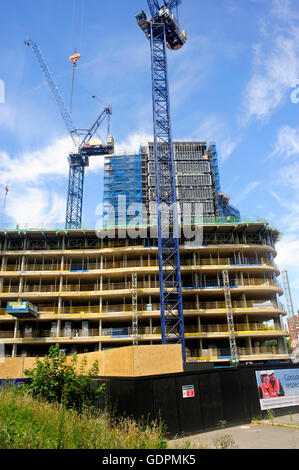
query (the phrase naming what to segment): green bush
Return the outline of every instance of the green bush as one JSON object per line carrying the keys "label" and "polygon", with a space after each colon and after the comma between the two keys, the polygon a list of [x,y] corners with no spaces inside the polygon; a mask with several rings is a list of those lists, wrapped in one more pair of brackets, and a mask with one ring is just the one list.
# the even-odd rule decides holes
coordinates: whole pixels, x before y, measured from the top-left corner
{"label": "green bush", "polygon": [[67,363],[67,357],[60,354],[59,345],[51,346],[48,354],[42,359],[36,358],[36,368],[24,371],[27,381],[18,388],[24,390],[34,397],[39,397],[50,402],[55,402],[63,405],[67,408],[72,408],[82,412],[83,408],[94,406],[97,399],[103,394],[105,386],[104,384],[97,388],[93,384],[94,377],[98,375],[98,361],[94,363],[90,370],[87,370],[87,362],[85,358],[78,365],[78,359],[76,354],[71,358],[71,363]]}

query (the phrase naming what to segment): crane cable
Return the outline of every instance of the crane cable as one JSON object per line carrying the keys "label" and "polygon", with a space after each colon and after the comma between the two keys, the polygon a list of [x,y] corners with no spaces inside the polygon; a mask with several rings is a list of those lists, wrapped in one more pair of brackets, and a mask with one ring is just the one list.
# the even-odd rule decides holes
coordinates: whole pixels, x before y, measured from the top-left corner
{"label": "crane cable", "polygon": [[[76,12],[76,8],[77,0],[74,0],[73,5],[72,27],[71,30],[71,49],[73,45],[73,41],[74,33],[78,28],[79,44],[81,51],[82,42],[83,26],[84,4],[85,0],[81,0],[81,13],[79,8],[79,12]],[[81,55],[79,52],[78,54],[75,47],[74,50],[74,54],[69,57],[69,60],[73,63],[72,74],[72,84],[71,88],[70,109],[70,115],[72,112],[72,106],[74,90],[75,70],[77,65],[77,61],[80,59]],[[75,25],[76,20],[75,19],[76,16],[78,16],[78,23]]]}

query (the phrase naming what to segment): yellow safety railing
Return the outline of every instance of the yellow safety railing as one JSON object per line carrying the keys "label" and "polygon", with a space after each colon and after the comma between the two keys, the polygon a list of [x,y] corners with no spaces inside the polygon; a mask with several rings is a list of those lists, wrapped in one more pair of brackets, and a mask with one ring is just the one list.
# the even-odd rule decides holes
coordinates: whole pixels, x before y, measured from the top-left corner
{"label": "yellow safety railing", "polygon": [[[224,358],[228,358],[230,356],[230,352],[229,348],[221,349],[214,348],[208,349],[191,349],[191,350],[187,348],[186,352],[186,356],[187,360],[212,360]],[[241,360],[243,356],[262,356],[284,355],[289,353],[282,348],[274,347],[264,347],[242,348],[238,348],[238,354]]]}
{"label": "yellow safety railing", "polygon": [[[125,290],[132,289],[132,283],[130,281],[126,282],[112,283],[106,282],[101,285],[100,283],[88,284],[81,283],[62,285],[60,290],[60,286],[51,284],[47,285],[42,285],[38,284],[32,285],[25,285],[20,292],[29,293],[52,292],[82,292],[87,291],[91,292],[98,291],[106,291]],[[252,279],[246,279],[235,281],[233,288],[240,287],[280,287],[279,283],[271,279],[250,278]],[[192,286],[188,287],[183,284],[182,289],[188,291],[188,289],[203,289],[207,288],[212,289],[222,289],[222,285],[218,285],[218,282],[215,278],[215,281],[209,279],[206,284],[198,286]],[[137,285],[137,289],[148,289],[152,288],[159,289],[159,281],[139,281]],[[19,286],[3,286],[0,289],[0,293],[19,293]]]}
{"label": "yellow safety railing", "polygon": [[[25,264],[22,271],[54,271],[78,271],[83,270],[83,271],[107,269],[121,269],[133,267],[156,267],[158,270],[158,259],[150,259],[137,260],[128,260],[110,261],[104,260],[104,263],[101,265],[100,261],[94,262],[87,262],[81,261],[77,264],[71,264],[67,262],[63,264],[59,261],[50,264],[46,263],[42,264]],[[182,259],[182,268],[210,266],[216,266],[247,267],[251,265],[254,266],[270,266],[275,267],[270,261],[269,259],[263,258],[256,260],[244,260],[244,262],[237,263],[230,258],[201,258],[195,261],[191,259]],[[0,268],[1,271],[13,272],[17,272],[21,271],[21,267],[18,263],[17,265],[7,265]],[[81,262],[82,262],[82,266],[80,267]]]}

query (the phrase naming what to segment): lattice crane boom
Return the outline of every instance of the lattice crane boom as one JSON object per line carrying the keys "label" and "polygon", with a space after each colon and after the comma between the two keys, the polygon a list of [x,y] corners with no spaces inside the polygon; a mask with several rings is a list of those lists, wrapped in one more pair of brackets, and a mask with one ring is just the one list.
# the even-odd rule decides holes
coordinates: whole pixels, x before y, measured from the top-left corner
{"label": "lattice crane boom", "polygon": [[[174,162],[171,121],[166,47],[172,50],[180,49],[186,40],[186,35],[180,28],[171,10],[179,4],[180,0],[165,1],[161,8],[158,0],[148,0],[148,4],[152,17],[148,18],[144,11],[137,14],[136,19],[140,27],[150,41],[151,52],[153,116],[154,139],[155,171],[157,212],[159,273],[160,295],[161,332],[162,345],[175,342],[182,345],[183,361],[186,362],[182,295],[180,261],[178,221],[174,167]],[[167,207],[170,217],[166,222],[162,213],[162,206]]]}
{"label": "lattice crane boom", "polygon": [[64,101],[54,80],[48,66],[38,45],[29,38],[27,37],[24,42],[27,46],[31,47],[32,50],[42,71],[50,89],[55,100],[61,115],[68,131],[76,148],[79,144],[80,136],[72,119],[70,115],[65,106]]}
{"label": "lattice crane boom", "polygon": [[230,289],[230,284],[228,270],[224,268],[222,272],[223,278],[223,285],[225,298],[226,308],[227,323],[228,327],[229,341],[230,347],[231,361],[233,365],[237,365],[239,363],[238,350],[236,342],[236,338],[234,324],[232,305]]}
{"label": "lattice crane boom", "polygon": [[297,324],[293,305],[291,291],[289,281],[288,274],[286,270],[282,270],[283,290],[285,297],[286,301],[287,311],[292,337],[292,347],[294,348],[299,345],[298,344]]}
{"label": "lattice crane boom", "polygon": [[86,132],[86,134],[82,140],[80,144],[79,148],[81,148],[87,143],[90,141],[97,131],[106,118],[107,116],[108,120],[108,135],[109,133],[109,119],[112,113],[112,109],[111,106],[107,105],[104,109],[99,115],[91,126]]}
{"label": "lattice crane boom", "polygon": [[82,211],[85,167],[89,166],[89,156],[111,154],[114,150],[114,141],[112,136],[108,135],[107,143],[101,143],[98,145],[89,145],[90,141],[106,118],[108,117],[108,134],[110,133],[110,117],[112,110],[110,106],[105,106],[104,110],[100,113],[89,129],[79,131],[75,125],[64,103],[64,101],[54,80],[48,66],[38,45],[30,39],[26,38],[25,42],[32,50],[43,73],[54,98],[69,134],[73,141],[75,148],[68,158],[69,164],[69,177],[65,226],[68,229],[76,229],[81,228],[82,220]]}

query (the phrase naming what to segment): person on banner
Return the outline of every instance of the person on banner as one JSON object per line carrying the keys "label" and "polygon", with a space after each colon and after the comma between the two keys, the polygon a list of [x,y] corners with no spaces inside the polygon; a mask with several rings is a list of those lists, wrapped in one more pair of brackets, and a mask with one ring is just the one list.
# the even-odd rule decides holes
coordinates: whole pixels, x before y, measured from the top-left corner
{"label": "person on banner", "polygon": [[268,384],[269,389],[270,397],[275,397],[284,396],[285,394],[284,390],[279,379],[274,376],[274,371],[268,371],[268,375],[269,379]]}
{"label": "person on banner", "polygon": [[261,382],[262,382],[260,386],[258,388],[259,394],[259,398],[261,399],[266,398],[270,398],[269,384],[269,380],[268,373],[265,371],[261,371],[260,374]]}

